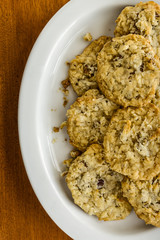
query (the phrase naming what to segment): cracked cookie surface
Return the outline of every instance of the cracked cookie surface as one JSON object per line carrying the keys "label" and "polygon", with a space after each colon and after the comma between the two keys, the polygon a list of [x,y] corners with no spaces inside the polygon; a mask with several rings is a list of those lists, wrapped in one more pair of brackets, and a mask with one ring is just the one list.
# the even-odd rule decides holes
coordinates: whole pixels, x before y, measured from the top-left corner
{"label": "cracked cookie surface", "polygon": [[123,194],[129,201],[132,206],[133,206],[136,213],[139,218],[143,219],[146,223],[147,224],[151,224],[157,227],[160,227],[160,175],[158,175],[158,176],[149,181],[132,181],[132,180],[128,178],[123,182],[122,183]]}
{"label": "cracked cookie surface", "polygon": [[129,215],[131,210],[131,207],[126,198],[124,198],[122,193],[121,182],[123,179],[122,175],[111,170],[109,166],[104,159],[103,148],[97,144],[93,144],[80,156],[75,159],[69,168],[68,175],[67,173],[66,180],[67,184],[72,194],[75,203],[90,215],[96,215],[99,220],[105,220],[103,221],[123,219]]}
{"label": "cracked cookie surface", "polygon": [[95,40],[84,49],[83,53],[77,56],[76,57],[76,58],[71,61],[69,71],[69,79],[75,92],[76,92],[78,96],[80,96],[90,89],[94,89],[98,87],[97,84],[96,79],[97,67],[97,63],[96,61],[97,55],[104,45],[105,43],[111,39],[110,37],[102,36],[101,37],[96,40]]}
{"label": "cracked cookie surface", "polygon": [[157,86],[159,82],[160,74],[160,62],[148,40],[141,36],[137,35],[130,34],[130,35],[114,38],[109,42],[106,43],[101,51],[98,55],[97,60],[97,64],[98,68],[97,73],[97,79],[98,85],[103,94],[109,99],[114,102],[125,107],[130,106],[134,106],[138,107],[143,106],[149,103],[154,96]]}
{"label": "cracked cookie surface", "polygon": [[149,104],[149,106],[142,108],[134,108],[120,109],[116,112],[112,118],[108,127],[106,135],[104,138],[104,149],[106,156],[107,163],[108,161],[112,169],[131,178],[135,180],[149,180],[156,176],[160,171],[160,112],[159,108],[152,104]]}
{"label": "cracked cookie surface", "polygon": [[156,3],[152,1],[150,1],[145,3],[141,2],[134,6],[129,6],[123,9],[116,21],[115,35],[116,37],[129,34],[131,34],[129,33],[141,35],[143,36],[149,40],[156,53],[159,58],[160,56],[160,6]]}
{"label": "cracked cookie surface", "polygon": [[88,146],[93,143],[101,143],[103,142],[103,138],[106,132],[106,130],[113,113],[120,107],[118,106],[106,98],[102,95],[100,93],[97,89],[90,89],[92,90],[88,90],[85,94],[80,97],[72,104],[70,108],[67,112],[67,128],[68,134],[70,138],[70,143],[81,151],[84,151],[87,147]]}

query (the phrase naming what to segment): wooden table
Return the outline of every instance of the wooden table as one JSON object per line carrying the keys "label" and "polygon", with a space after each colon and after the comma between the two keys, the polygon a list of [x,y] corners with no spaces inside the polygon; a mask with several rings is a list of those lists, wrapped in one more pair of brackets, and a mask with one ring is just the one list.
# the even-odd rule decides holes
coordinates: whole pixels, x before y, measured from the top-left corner
{"label": "wooden table", "polygon": [[48,21],[68,0],[1,0],[0,3],[0,98],[1,96],[0,103],[0,240],[67,240],[72,239],[63,232],[56,225],[48,216],[41,206],[34,193],[27,177],[24,167],[20,151],[17,126],[17,114],[18,98],[22,75],[27,58],[34,43],[40,32]]}

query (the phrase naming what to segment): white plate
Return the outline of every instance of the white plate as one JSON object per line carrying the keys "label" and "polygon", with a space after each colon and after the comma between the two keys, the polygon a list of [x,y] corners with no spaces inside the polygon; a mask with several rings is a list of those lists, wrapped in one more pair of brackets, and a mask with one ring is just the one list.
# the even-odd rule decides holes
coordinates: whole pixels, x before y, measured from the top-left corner
{"label": "white plate", "polygon": [[[127,239],[131,240],[135,239],[148,240],[152,238],[155,240],[160,240],[160,230],[151,226],[146,226],[143,221],[137,218],[134,213],[124,220],[111,222],[98,221],[96,217],[90,216],[86,214],[78,207],[73,203],[70,192],[68,190],[64,178],[61,177],[61,173],[64,169],[62,162],[68,157],[71,146],[64,139],[68,136],[64,130],[54,134],[52,131],[53,126],[59,126],[61,122],[65,119],[66,108],[63,107],[63,94],[59,89],[61,86],[60,82],[67,77],[68,66],[64,62],[69,61],[77,55],[88,43],[83,40],[84,33],[90,32],[95,39],[101,35],[113,35],[113,30],[115,26],[114,21],[122,9],[127,5],[135,4],[139,1],[131,0],[72,0],[62,8],[50,21],[43,30],[35,44],[28,60],[25,70],[21,87],[19,102],[19,132],[22,155],[28,176],[35,192],[39,200],[46,211],[56,224],[71,237],[77,240],[116,240]],[[75,95],[70,88],[70,100],[67,106],[75,99]],[[54,144],[52,142],[53,138],[56,140]]]}

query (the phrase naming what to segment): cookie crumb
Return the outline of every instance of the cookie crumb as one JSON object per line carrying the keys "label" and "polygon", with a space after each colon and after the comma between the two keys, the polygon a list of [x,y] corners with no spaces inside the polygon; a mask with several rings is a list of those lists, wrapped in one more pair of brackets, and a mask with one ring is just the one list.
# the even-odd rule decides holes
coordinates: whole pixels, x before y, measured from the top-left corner
{"label": "cookie crumb", "polygon": [[63,105],[65,108],[68,102],[68,99],[65,97],[63,97],[64,102],[63,100]]}
{"label": "cookie crumb", "polygon": [[53,131],[56,133],[59,132],[59,127],[53,127]]}
{"label": "cookie crumb", "polygon": [[67,121],[63,121],[60,126],[60,129],[62,129],[67,125]]}
{"label": "cookie crumb", "polygon": [[55,137],[52,141],[53,145],[56,141],[56,140]]}
{"label": "cookie crumb", "polygon": [[60,91],[66,96],[70,95],[69,94],[69,90],[68,90],[64,88],[59,88]]}
{"label": "cookie crumb", "polygon": [[70,62],[66,61],[66,65],[70,65]]}
{"label": "cookie crumb", "polygon": [[70,95],[69,94],[69,90],[65,89],[64,88],[63,92],[65,95],[66,96]]}
{"label": "cookie crumb", "polygon": [[63,103],[64,108],[67,104],[68,102],[68,99],[65,97],[69,95],[69,90],[67,90],[68,86],[70,86],[71,83],[70,82],[69,78],[66,79],[62,81],[61,82],[61,83],[63,87],[64,88],[60,88],[58,89],[62,91],[64,95],[63,100],[64,100]]}
{"label": "cookie crumb", "polygon": [[62,85],[65,90],[68,86],[70,86],[71,83],[70,82],[69,78],[66,79],[62,81],[61,82]]}
{"label": "cookie crumb", "polygon": [[56,109],[51,108],[51,112],[55,111],[54,112],[58,109],[54,108]]}
{"label": "cookie crumb", "polygon": [[87,41],[92,41],[92,35],[90,33],[86,33],[83,37],[84,40]]}

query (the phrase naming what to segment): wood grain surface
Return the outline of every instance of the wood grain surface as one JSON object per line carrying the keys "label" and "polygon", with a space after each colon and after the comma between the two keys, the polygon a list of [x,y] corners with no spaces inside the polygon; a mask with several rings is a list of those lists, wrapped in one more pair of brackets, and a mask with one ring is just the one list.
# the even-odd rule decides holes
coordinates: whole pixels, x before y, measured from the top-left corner
{"label": "wood grain surface", "polygon": [[17,126],[17,112],[19,91],[23,72],[28,56],[33,45],[40,32],[48,21],[68,0],[0,0],[0,99],[0,182],[0,240],[53,240],[67,240],[72,239],[59,229],[42,208],[33,191],[30,184],[25,171],[20,151]]}

